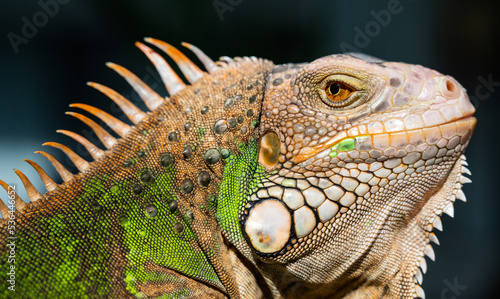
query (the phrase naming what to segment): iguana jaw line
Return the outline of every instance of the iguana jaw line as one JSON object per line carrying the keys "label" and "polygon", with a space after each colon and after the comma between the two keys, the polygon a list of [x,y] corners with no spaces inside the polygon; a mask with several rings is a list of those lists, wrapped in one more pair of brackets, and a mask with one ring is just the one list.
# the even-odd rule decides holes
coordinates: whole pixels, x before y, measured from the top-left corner
{"label": "iguana jaw line", "polygon": [[[437,190],[422,201],[422,206],[394,238],[390,249],[385,257],[380,259],[376,266],[361,272],[360,276],[351,277],[354,289],[353,294],[357,291],[365,295],[364,290],[372,289],[373,294],[382,294],[387,292],[387,286],[390,294],[397,294],[402,285],[401,281],[408,281],[408,275],[413,281],[409,287],[414,289],[415,296],[423,294],[422,284],[423,276],[427,270],[426,256],[434,262],[435,256],[431,243],[440,244],[433,231],[435,227],[442,231],[440,219],[442,213],[454,215],[448,206],[453,205],[456,198],[466,201],[461,189],[464,182],[468,181],[463,179],[462,173],[470,173],[466,169],[465,155],[458,157],[449,174]],[[375,242],[375,238],[367,246],[366,255],[370,255],[371,247]],[[359,259],[363,260],[364,254],[360,254]],[[355,265],[357,259],[350,264]],[[411,234],[413,238],[407,238]]]}
{"label": "iguana jaw line", "polygon": [[[423,276],[427,270],[426,257],[435,262],[435,255],[432,247],[431,242],[439,245],[439,241],[433,231],[436,228],[441,231],[443,230],[440,218],[444,212],[453,218],[454,217],[453,204],[457,198],[465,202],[466,200],[462,190],[463,184],[471,181],[462,175],[465,173],[471,174],[466,167],[467,163],[463,153],[457,160],[446,178],[442,183],[438,190],[423,201],[422,207],[409,222],[405,229],[401,231],[394,243],[403,244],[408,242],[407,234],[413,233],[416,239],[424,241],[414,243],[421,247],[417,250],[408,250],[405,252],[399,252],[402,259],[398,273],[411,273],[416,295],[422,297],[423,291],[421,285],[423,282]],[[399,281],[396,277],[390,282],[391,288],[400,289]],[[401,280],[404,274],[398,274]],[[400,249],[406,247],[398,246]],[[389,269],[391,272],[395,269]]]}
{"label": "iguana jaw line", "polygon": [[[466,115],[464,117],[441,124],[435,126],[419,128],[410,130],[389,132],[384,132],[373,134],[363,134],[359,133],[359,129],[357,134],[348,135],[345,131],[341,132],[328,141],[315,147],[311,148],[304,148],[300,151],[299,155],[293,157],[291,160],[294,164],[298,164],[308,160],[308,159],[312,158],[323,151],[332,147],[336,144],[342,140],[346,138],[354,138],[360,136],[371,136],[373,141],[373,137],[377,136],[388,135],[390,139],[394,135],[402,132],[406,132],[408,134],[414,133],[423,130],[427,130],[438,129],[441,131],[448,129],[454,129],[452,124],[463,125],[469,125],[473,130],[477,122],[476,118],[471,115]],[[419,133],[426,138],[429,133],[429,131],[424,131]]]}

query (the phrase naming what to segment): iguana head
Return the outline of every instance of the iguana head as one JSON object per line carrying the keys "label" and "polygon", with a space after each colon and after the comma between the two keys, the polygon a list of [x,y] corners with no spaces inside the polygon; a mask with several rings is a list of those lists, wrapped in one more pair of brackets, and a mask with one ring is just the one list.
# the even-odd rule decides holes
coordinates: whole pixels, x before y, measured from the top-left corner
{"label": "iguana head", "polygon": [[433,259],[432,247],[428,243],[434,239],[433,227],[441,228],[440,216],[444,211],[452,215],[454,198],[464,198],[460,186],[469,179],[460,176],[465,170],[464,151],[475,125],[474,110],[463,87],[451,77],[418,65],[382,61],[365,55],[330,55],[307,64],[276,65],[267,79],[260,127],[259,162],[270,176],[251,196],[240,221],[243,230],[256,256],[264,262],[264,271],[284,293],[298,282],[330,285],[332,289],[316,287],[313,293],[326,294],[340,285],[349,285],[342,292],[372,288],[367,294],[380,295],[384,293],[401,296],[422,295],[419,265],[425,270],[424,253]]}

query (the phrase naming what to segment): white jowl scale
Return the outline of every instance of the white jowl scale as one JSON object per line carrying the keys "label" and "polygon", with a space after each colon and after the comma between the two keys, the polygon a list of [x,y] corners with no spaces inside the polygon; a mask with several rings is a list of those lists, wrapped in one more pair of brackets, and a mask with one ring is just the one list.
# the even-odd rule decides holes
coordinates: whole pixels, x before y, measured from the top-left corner
{"label": "white jowl scale", "polygon": [[265,253],[272,253],[281,250],[286,244],[289,238],[291,229],[291,215],[283,203],[277,200],[266,200],[256,204],[250,212],[249,216],[245,224],[245,230],[254,248],[259,251]]}
{"label": "white jowl scale", "polygon": [[305,206],[301,207],[301,208],[294,212],[294,217],[295,229],[297,237],[301,238],[307,235],[313,230],[316,225],[316,221],[314,213],[309,207]]}

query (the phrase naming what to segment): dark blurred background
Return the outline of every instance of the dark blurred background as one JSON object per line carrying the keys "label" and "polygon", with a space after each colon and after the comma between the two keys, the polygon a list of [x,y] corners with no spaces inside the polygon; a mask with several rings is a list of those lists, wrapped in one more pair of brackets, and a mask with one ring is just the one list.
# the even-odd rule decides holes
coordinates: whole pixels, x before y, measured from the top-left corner
{"label": "dark blurred background", "polygon": [[[193,43],[214,59],[223,56],[240,56],[251,55],[272,59],[275,63],[306,62],[327,55],[350,50],[357,50],[388,60],[420,64],[453,76],[467,89],[477,109],[478,126],[467,153],[474,183],[463,187],[469,202],[455,204],[455,220],[443,215],[444,233],[436,232],[442,246],[434,246],[438,261],[429,263],[423,286],[428,298],[497,298],[498,268],[500,264],[499,221],[500,205],[496,195],[500,190],[496,174],[500,171],[498,139],[493,136],[498,128],[500,88],[500,23],[498,5],[492,6],[493,1],[414,1],[406,0],[368,1],[271,1],[231,0],[187,1],[111,1],[44,0],[39,1],[0,1],[0,178],[21,188],[21,184],[12,169],[18,168],[27,174],[39,190],[44,190],[34,171],[21,159],[33,159],[42,165],[54,179],[58,177],[46,161],[32,152],[42,149],[42,142],[53,141],[67,144],[88,159],[88,155],[67,137],[55,133],[55,129],[68,129],[91,137],[83,124],[63,112],[70,110],[68,103],[81,102],[93,105],[123,118],[111,101],[84,83],[91,80],[111,87],[140,104],[137,96],[118,75],[104,65],[107,60],[123,65],[151,84],[160,94],[167,95],[163,87],[157,80],[149,60],[134,46],[134,42],[148,36],[158,38],[180,47],[180,41]],[[64,160],[55,149],[44,149]],[[43,10],[44,3],[58,3],[48,7],[48,13]],[[6,193],[0,191],[0,198],[6,200]],[[27,200],[26,192],[21,190],[19,194]]]}

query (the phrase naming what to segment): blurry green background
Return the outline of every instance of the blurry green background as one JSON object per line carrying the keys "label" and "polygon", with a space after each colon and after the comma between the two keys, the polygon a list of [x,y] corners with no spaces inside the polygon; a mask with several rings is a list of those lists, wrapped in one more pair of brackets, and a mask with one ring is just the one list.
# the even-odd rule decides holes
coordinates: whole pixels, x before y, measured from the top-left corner
{"label": "blurry green background", "polygon": [[[81,102],[93,105],[123,118],[111,101],[84,83],[93,80],[111,87],[137,101],[138,97],[120,77],[104,65],[108,60],[123,65],[154,86],[157,91],[166,96],[164,88],[153,78],[151,62],[134,46],[134,42],[148,36],[159,38],[179,47],[181,41],[193,43],[214,59],[223,56],[256,56],[266,58],[278,63],[311,61],[322,56],[342,52],[342,43],[351,45],[366,53],[388,60],[420,64],[453,76],[476,98],[478,124],[467,154],[474,183],[463,187],[469,202],[455,204],[455,220],[443,215],[444,233],[436,232],[442,246],[434,246],[438,261],[429,263],[423,286],[428,298],[497,298],[498,269],[500,265],[500,210],[498,174],[500,170],[500,145],[497,137],[500,93],[500,22],[498,6],[492,6],[493,1],[368,1],[279,1],[235,0],[200,1],[97,1],[59,0],[58,11],[44,19],[40,4],[52,1],[4,1],[0,5],[0,178],[21,188],[20,182],[11,169],[17,168],[26,173],[40,190],[44,190],[34,171],[22,159],[31,158],[45,167],[54,179],[58,177],[46,161],[32,152],[42,149],[41,144],[46,141],[60,142],[68,145],[87,158],[86,153],[68,138],[55,133],[55,129],[69,129],[84,135],[90,134],[85,126],[72,117],[64,115],[69,103]],[[16,47],[10,42],[14,35],[22,36],[26,20],[33,22],[33,17],[39,26],[37,32]],[[449,286],[455,282],[467,288],[454,293]],[[54,149],[45,149],[63,160],[67,160]],[[363,41],[359,36],[359,31],[368,34]],[[7,194],[0,190],[0,198],[5,199]],[[20,195],[27,199],[26,192],[21,190]],[[488,78],[494,84],[484,85]],[[389,16],[381,11],[392,11]]]}

